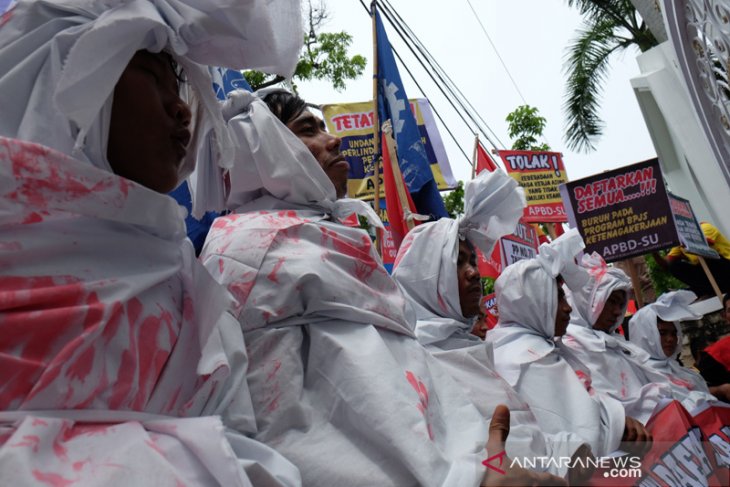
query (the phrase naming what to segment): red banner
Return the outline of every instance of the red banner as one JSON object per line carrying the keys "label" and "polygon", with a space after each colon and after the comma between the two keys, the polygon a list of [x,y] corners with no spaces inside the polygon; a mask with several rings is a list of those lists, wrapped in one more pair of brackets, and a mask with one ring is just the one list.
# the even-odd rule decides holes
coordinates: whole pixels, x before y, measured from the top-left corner
{"label": "red banner", "polygon": [[[646,426],[653,436],[653,446],[641,462],[641,469],[627,468],[633,463],[615,460],[620,466],[596,471],[591,482],[591,486],[638,486],[642,487],[679,486],[720,486],[727,485],[727,468],[718,466],[716,452],[705,433],[679,402],[673,401],[652,417]],[[706,423],[715,425],[708,415]]]}
{"label": "red banner", "polygon": [[520,219],[513,233],[501,238],[488,258],[478,250],[478,265],[481,277],[489,277],[495,279],[499,276],[504,268],[522,259],[533,258],[537,256],[539,243],[537,233],[532,225],[525,223],[524,219]]}
{"label": "red banner", "polygon": [[486,322],[487,328],[491,330],[497,324],[498,320],[498,310],[496,304],[496,297],[495,292],[487,295],[482,298],[482,307],[485,312],[486,318]]}
{"label": "red banner", "polygon": [[709,442],[713,449],[717,466],[717,475],[724,485],[730,485],[730,405],[724,406],[718,406],[708,408],[702,412],[694,416],[694,421],[698,425]]}

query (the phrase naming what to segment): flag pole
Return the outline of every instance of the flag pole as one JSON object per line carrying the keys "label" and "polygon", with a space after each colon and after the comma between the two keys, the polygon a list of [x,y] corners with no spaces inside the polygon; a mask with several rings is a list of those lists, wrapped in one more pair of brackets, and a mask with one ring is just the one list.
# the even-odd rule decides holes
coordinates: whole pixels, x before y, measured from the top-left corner
{"label": "flag pole", "polygon": [[372,33],[373,39],[373,80],[372,84],[373,92],[373,144],[375,160],[374,161],[374,197],[373,206],[375,211],[379,216],[380,204],[380,160],[377,156],[379,152],[380,140],[380,127],[378,109],[378,60],[377,37],[376,10],[376,0],[372,0],[371,5]]}
{"label": "flag pole", "polygon": [[475,132],[475,137],[473,149],[472,166],[472,170],[471,179],[474,179],[476,175],[477,161],[477,153],[479,141],[479,136],[477,132]]}
{"label": "flag pole", "polygon": [[[373,152],[374,158],[373,165],[374,189],[373,208],[376,214],[380,217],[380,163],[379,153],[380,139],[379,135],[380,127],[378,109],[378,62],[376,10],[376,0],[372,0],[371,5],[372,33],[373,39],[373,80],[372,84],[373,90]],[[379,255],[383,253],[382,247],[384,239],[383,231],[379,228],[376,228],[376,248]]]}
{"label": "flag pole", "polygon": [[386,120],[383,125],[383,134],[384,140],[388,153],[391,162],[390,167],[392,172],[397,194],[405,220],[405,224],[408,231],[412,230],[415,225],[412,217],[409,217],[410,209],[408,202],[408,198],[403,179],[398,162],[397,154],[394,140],[392,136],[392,125],[390,120]]}

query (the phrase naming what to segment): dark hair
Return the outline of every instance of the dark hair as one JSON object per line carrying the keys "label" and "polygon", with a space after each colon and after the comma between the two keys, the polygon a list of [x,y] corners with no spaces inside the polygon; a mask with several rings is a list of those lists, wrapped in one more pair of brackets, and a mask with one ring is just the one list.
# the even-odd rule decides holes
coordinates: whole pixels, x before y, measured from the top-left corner
{"label": "dark hair", "polygon": [[472,242],[467,238],[462,239],[459,239],[459,241],[464,243],[469,249],[472,253],[476,253],[476,248]]}
{"label": "dark hair", "polygon": [[267,105],[272,113],[285,125],[300,116],[307,109],[307,103],[301,98],[296,95],[286,92],[280,92],[269,93],[263,100]]}
{"label": "dark hair", "polygon": [[723,309],[725,309],[727,305],[727,302],[730,301],[730,293],[725,293],[722,302]]}

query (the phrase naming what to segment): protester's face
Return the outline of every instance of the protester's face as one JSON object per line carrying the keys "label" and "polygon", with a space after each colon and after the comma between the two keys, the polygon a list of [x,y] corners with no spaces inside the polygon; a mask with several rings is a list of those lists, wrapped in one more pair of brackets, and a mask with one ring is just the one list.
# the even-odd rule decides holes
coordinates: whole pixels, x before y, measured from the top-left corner
{"label": "protester's face", "polygon": [[477,264],[477,253],[467,241],[459,241],[459,248],[457,262],[457,275],[459,290],[460,305],[462,314],[465,318],[470,318],[478,315],[480,311],[480,303],[482,296],[482,286],[479,272]]}
{"label": "protester's face", "polygon": [[570,314],[572,309],[568,302],[560,280],[556,280],[558,288],[558,305],[555,320],[555,329],[554,336],[558,337],[565,335],[570,319]]}
{"label": "protester's face", "polygon": [[177,76],[171,64],[171,57],[165,53],[154,54],[147,51],[138,51],[132,58],[119,79],[114,90],[108,142],[107,159],[115,173],[161,193],[167,193],[177,186],[179,169],[191,137],[188,127],[191,120],[191,112],[185,102],[179,97]]}
{"label": "protester's face", "polygon": [[349,165],[344,156],[340,151],[341,139],[327,132],[323,120],[307,110],[288,123],[287,127],[304,143],[319,163],[335,187],[338,199],[346,196]]}
{"label": "protester's face", "polygon": [[657,327],[659,331],[662,349],[666,357],[671,357],[674,353],[676,349],[678,341],[677,332],[674,323],[665,321],[658,319],[657,322]]}
{"label": "protester's face", "polygon": [[488,331],[488,328],[486,320],[486,315],[480,311],[479,317],[472,327],[471,334],[476,336],[483,340],[485,339]]}
{"label": "protester's face", "polygon": [[626,305],[627,296],[625,291],[621,290],[616,290],[611,293],[593,327],[593,329],[609,333],[611,328],[615,325],[622,316]]}

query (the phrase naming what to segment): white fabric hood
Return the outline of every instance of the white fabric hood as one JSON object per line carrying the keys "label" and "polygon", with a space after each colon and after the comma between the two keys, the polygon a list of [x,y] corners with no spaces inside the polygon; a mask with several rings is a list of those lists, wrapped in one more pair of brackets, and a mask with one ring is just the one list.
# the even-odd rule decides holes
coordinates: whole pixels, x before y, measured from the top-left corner
{"label": "white fabric hood", "polygon": [[[115,2],[82,0],[40,1],[20,2],[7,13],[0,37],[0,135],[37,142],[91,163],[102,169],[111,170],[105,156],[113,88],[135,51],[145,49],[155,53],[166,49],[183,68],[202,108],[193,118],[205,117],[217,130],[222,152],[229,153],[223,124],[207,70],[201,64],[241,68],[254,68],[286,75],[293,73],[302,39],[301,16],[299,1],[225,0],[124,0]],[[195,164],[195,135],[181,172],[189,172]]]}
{"label": "white fabric hood", "polygon": [[614,332],[622,321],[628,304],[628,299],[620,316],[608,332],[592,329],[612,292],[618,290],[629,292],[631,288],[630,278],[620,269],[608,267],[600,254],[583,255],[582,265],[572,264],[565,269],[562,275],[569,289],[568,300],[573,309],[566,335],[558,342],[563,356],[573,356],[590,369],[593,387],[621,402],[628,415],[644,423],[649,420],[658,404],[672,393],[667,385],[660,384],[664,379],[648,365],[649,356],[644,350],[625,340],[623,336]]}
{"label": "white fabric hood", "polygon": [[570,290],[570,303],[573,308],[571,316],[571,324],[592,328],[602,311],[612,292],[622,290],[627,293],[627,300],[620,318],[612,326],[609,333],[613,333],[622,322],[628,303],[628,294],[631,289],[631,282],[628,276],[620,269],[607,266],[604,260],[597,252],[583,256],[580,266],[571,262],[562,274],[566,284]]}
{"label": "white fabric hood", "polygon": [[499,326],[510,326],[517,325],[527,329],[533,334],[551,340],[554,335],[554,324],[557,311],[557,287],[556,278],[585,246],[576,228],[572,229],[549,244],[542,244],[539,249],[539,255],[534,259],[522,260],[506,268],[497,280],[495,286],[497,304],[499,311]]}
{"label": "white fabric hood", "polygon": [[[270,209],[292,209],[311,210],[332,216],[336,220],[344,219],[353,213],[365,216],[371,224],[382,228],[382,223],[370,206],[359,200],[343,198],[337,199],[334,186],[307,147],[283,124],[271,112],[263,101],[255,94],[242,90],[231,92],[223,108],[223,115],[228,124],[229,133],[234,140],[236,158],[229,169],[230,189],[224,202],[214,200],[216,196],[206,193],[211,187],[210,175],[192,175],[200,180],[194,185],[195,199],[205,206],[220,206],[237,212]],[[201,160],[198,172],[203,172],[211,163],[210,157],[207,162]],[[203,207],[196,208],[194,201],[193,214],[208,209]]]}
{"label": "white fabric hood", "polygon": [[247,375],[258,429],[255,438],[277,449],[300,468],[305,485],[400,486],[477,485],[482,478],[486,421],[448,375],[413,336],[415,320],[400,289],[384,267],[367,232],[332,221],[357,211],[379,224],[376,214],[361,201],[337,200],[334,187],[307,148],[253,95],[239,94],[227,106],[241,102],[228,122],[237,154],[231,174],[230,206],[235,213],[216,219],[200,257],[207,269],[236,296],[239,305],[232,311],[242,326],[250,359]]}
{"label": "white fabric hood", "polygon": [[[694,312],[689,306],[697,297],[693,292],[681,290],[667,293],[660,296],[657,301],[642,308],[635,313],[629,324],[629,340],[650,354],[652,359],[662,361],[673,361],[681,349],[683,333],[679,321],[700,319],[702,316]],[[657,326],[657,318],[674,323],[677,330],[677,348],[671,357],[666,357],[662,349],[660,336]]]}
{"label": "white fabric hood", "polygon": [[419,340],[424,345],[443,341],[450,337],[470,341],[477,338],[469,334],[473,320],[463,317],[460,305],[457,275],[458,241],[467,239],[488,256],[499,237],[513,232],[525,205],[524,192],[511,177],[500,171],[482,173],[475,179],[466,183],[464,207],[465,214],[456,220],[445,218],[415,227],[404,239],[397,258],[393,275],[415,309],[418,322],[416,333]]}
{"label": "white fabric hood", "polygon": [[[664,377],[664,382],[670,386],[673,398],[679,400],[686,409],[692,413],[708,403],[714,403],[716,399],[710,392],[704,379],[698,373],[679,364],[676,357],[682,347],[683,335],[679,321],[699,319],[703,316],[694,312],[689,306],[697,297],[692,291],[682,290],[663,294],[656,302],[646,306],[638,311],[631,320],[629,326],[629,335],[631,343],[647,352],[651,357],[648,361],[649,366]],[[661,346],[661,340],[657,326],[657,318],[673,323],[677,331],[677,346],[675,350],[669,357],[665,356]]]}

